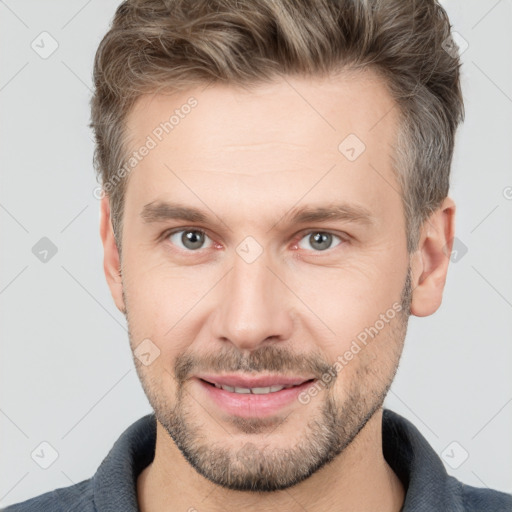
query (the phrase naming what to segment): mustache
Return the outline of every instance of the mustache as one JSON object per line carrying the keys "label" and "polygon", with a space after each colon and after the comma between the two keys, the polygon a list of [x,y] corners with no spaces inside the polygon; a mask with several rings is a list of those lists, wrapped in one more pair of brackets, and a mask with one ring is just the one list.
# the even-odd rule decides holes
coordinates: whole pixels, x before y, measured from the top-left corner
{"label": "mustache", "polygon": [[174,366],[175,375],[178,385],[182,385],[188,378],[198,373],[247,373],[262,372],[275,374],[314,375],[318,380],[328,371],[334,372],[334,367],[325,361],[320,352],[304,354],[293,354],[288,350],[276,345],[266,345],[244,354],[225,347],[219,350],[202,355],[185,352],[176,358]]}

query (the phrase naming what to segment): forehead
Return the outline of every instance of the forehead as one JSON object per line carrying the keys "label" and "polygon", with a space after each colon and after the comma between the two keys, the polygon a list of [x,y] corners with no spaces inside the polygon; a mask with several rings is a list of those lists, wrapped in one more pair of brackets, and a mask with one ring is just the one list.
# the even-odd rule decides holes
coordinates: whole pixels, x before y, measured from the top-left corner
{"label": "forehead", "polygon": [[[165,145],[182,147],[184,151],[207,144],[212,151],[217,143],[228,149],[230,143],[242,146],[246,142],[252,145],[279,142],[297,143],[302,141],[300,137],[306,135],[312,148],[320,139],[327,137],[326,142],[337,141],[351,128],[364,141],[372,142],[371,131],[386,133],[395,120],[392,112],[396,107],[382,79],[371,70],[361,72],[347,72],[328,77],[277,77],[274,82],[253,87],[247,90],[227,84],[212,84],[196,87],[187,91],[170,94],[142,95],[137,101],[127,117],[127,132],[131,143],[143,142],[145,137],[159,128],[155,121],[164,124],[175,114],[170,131],[162,133]],[[190,98],[194,98],[196,106],[189,108]],[[313,129],[317,132],[317,137],[311,137]]]}
{"label": "forehead", "polygon": [[357,200],[357,194],[369,204],[387,180],[394,187],[392,163],[397,124],[397,108],[381,79],[370,72],[325,78],[283,77],[270,84],[265,84],[246,90],[227,85],[215,84],[168,95],[147,95],[139,98],[127,119],[127,139],[130,152],[137,151],[151,139],[151,148],[130,172],[126,200],[142,205],[157,200],[173,199],[178,194],[199,206],[202,198],[211,200],[227,191],[240,202],[242,196],[253,205],[268,202],[269,208],[273,199],[285,208],[290,207],[286,198],[294,202],[322,177],[322,186],[315,186],[309,195],[312,200],[317,192],[319,201],[326,193],[334,194],[335,187],[345,186]]}

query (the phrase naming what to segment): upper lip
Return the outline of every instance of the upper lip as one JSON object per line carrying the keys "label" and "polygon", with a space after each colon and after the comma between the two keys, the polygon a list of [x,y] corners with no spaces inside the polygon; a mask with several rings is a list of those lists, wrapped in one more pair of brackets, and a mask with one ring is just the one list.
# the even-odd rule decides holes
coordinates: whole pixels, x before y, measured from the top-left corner
{"label": "upper lip", "polygon": [[298,385],[310,380],[314,379],[314,377],[286,376],[276,375],[256,376],[252,377],[236,375],[223,375],[203,374],[196,377],[213,384],[245,388],[252,388],[276,386],[287,386]]}

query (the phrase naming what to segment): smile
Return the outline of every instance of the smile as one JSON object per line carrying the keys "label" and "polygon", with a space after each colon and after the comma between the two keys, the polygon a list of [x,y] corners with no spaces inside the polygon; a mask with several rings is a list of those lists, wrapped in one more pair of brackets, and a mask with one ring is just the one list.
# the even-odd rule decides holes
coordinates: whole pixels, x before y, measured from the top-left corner
{"label": "smile", "polygon": [[291,383],[283,383],[264,386],[260,385],[247,387],[235,386],[217,382],[213,383],[201,378],[196,378],[192,380],[198,384],[210,403],[222,412],[241,417],[250,418],[260,418],[274,415],[291,406],[305,406],[298,401],[298,396],[317,380],[309,379],[295,384]]}

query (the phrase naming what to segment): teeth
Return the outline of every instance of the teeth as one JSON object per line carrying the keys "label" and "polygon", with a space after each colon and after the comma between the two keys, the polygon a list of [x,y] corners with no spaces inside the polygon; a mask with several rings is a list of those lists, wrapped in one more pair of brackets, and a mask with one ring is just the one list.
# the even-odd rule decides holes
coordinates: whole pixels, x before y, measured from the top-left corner
{"label": "teeth", "polygon": [[272,387],[268,387],[252,388],[251,390],[253,394],[265,394],[273,392],[279,391],[285,387],[283,386],[270,386]]}
{"label": "teeth", "polygon": [[241,387],[231,387],[231,386],[215,384],[215,387],[226,390],[226,391],[244,394],[252,393],[253,394],[264,394],[276,392],[285,389],[293,387],[294,386],[284,386],[276,385],[268,387],[245,388]]}

